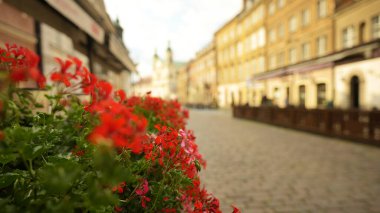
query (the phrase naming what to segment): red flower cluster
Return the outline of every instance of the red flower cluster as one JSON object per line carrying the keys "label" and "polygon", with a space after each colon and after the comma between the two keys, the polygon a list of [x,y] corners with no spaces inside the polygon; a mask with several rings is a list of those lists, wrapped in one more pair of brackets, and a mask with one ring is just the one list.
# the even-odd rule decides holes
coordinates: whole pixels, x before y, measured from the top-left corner
{"label": "red flower cluster", "polygon": [[16,45],[12,45],[6,44],[6,49],[0,48],[0,66],[2,66],[0,70],[4,72],[4,70],[9,72],[9,79],[13,82],[17,83],[22,81],[33,80],[38,83],[38,84],[42,89],[45,85],[46,80],[38,68],[39,61],[39,57],[32,51],[26,48],[21,47]]}
{"label": "red flower cluster", "polygon": [[193,184],[184,194],[182,198],[184,204],[185,212],[196,213],[210,212],[217,213],[221,213],[220,209],[218,208],[220,207],[219,200],[209,193],[203,188],[202,190],[200,187],[200,183],[199,178],[198,176],[195,180],[194,178]]}
{"label": "red flower cluster", "polygon": [[[70,57],[69,59],[63,60],[59,58],[55,58],[55,59],[59,65],[59,69],[51,74],[50,78],[52,82],[59,84],[63,84],[66,88],[60,88],[62,89],[61,93],[79,93],[83,92],[83,93],[88,95],[93,94],[97,87],[99,83],[96,76],[89,71],[85,66],[84,68],[82,61],[75,57]],[[112,85],[111,88],[112,90]]]}
{"label": "red flower cluster", "polygon": [[147,194],[149,190],[148,181],[145,179],[140,187],[136,190],[136,194],[140,196],[141,202],[141,206],[144,208],[146,208],[146,204],[148,201],[149,203],[151,199],[145,195]]}
{"label": "red flower cluster", "polygon": [[167,125],[176,129],[185,129],[186,121],[185,121],[188,117],[188,110],[182,109],[181,104],[174,100],[166,101],[156,97],[152,97],[148,95],[143,98],[134,96],[127,99],[126,104],[128,107],[141,108],[147,111],[152,112],[154,116],[158,118],[163,124]]}
{"label": "red flower cluster", "polygon": [[146,133],[147,120],[143,117],[138,116],[132,113],[132,109],[128,108],[123,105],[112,100],[104,100],[93,105],[92,110],[95,110],[99,117],[100,124],[94,128],[88,139],[95,144],[101,142],[107,142],[111,141],[115,147],[122,148],[126,148],[137,154],[141,153],[144,150],[143,143],[147,138]]}
{"label": "red flower cluster", "polygon": [[114,192],[118,192],[120,194],[124,192],[124,187],[126,186],[126,182],[123,182],[118,185],[112,188],[113,193]]}
{"label": "red flower cluster", "polygon": [[99,80],[83,66],[81,61],[74,57],[67,60],[56,59],[60,66],[60,69],[51,75],[51,80],[54,82],[65,85],[66,88],[63,89],[62,93],[69,93],[81,91],[91,96],[91,103],[85,107],[86,109],[99,117],[100,123],[93,130],[88,138],[92,143],[96,144],[101,142],[105,143],[109,143],[118,148],[126,148],[137,154],[141,153],[143,149],[143,141],[147,138],[146,133],[147,120],[144,117],[138,116],[133,113],[133,109],[122,104],[122,102],[126,97],[124,90],[115,92],[115,98],[119,98],[119,102],[115,101],[112,93],[113,89],[111,84],[108,82],[103,80]]}
{"label": "red flower cluster", "polygon": [[[164,126],[156,125],[158,132],[154,137],[151,137],[151,146],[146,145],[144,150],[146,158],[153,161],[157,160],[160,165],[182,170],[189,178],[193,180],[193,185],[189,187],[186,191],[182,192],[183,196],[181,198],[185,208],[186,212],[220,212],[219,207],[219,200],[208,193],[205,189],[201,189],[200,186],[198,171],[200,165],[205,166],[205,162],[200,154],[199,154],[197,145],[195,143],[195,138],[191,131],[178,130]],[[164,162],[170,162],[170,165],[164,165]]]}

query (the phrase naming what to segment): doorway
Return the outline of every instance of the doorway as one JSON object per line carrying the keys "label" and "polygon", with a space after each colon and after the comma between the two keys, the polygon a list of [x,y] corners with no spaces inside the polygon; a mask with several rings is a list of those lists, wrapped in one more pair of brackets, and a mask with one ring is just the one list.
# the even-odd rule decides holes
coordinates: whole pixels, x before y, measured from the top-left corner
{"label": "doorway", "polygon": [[351,108],[353,108],[358,109],[360,106],[360,84],[359,77],[357,76],[353,76],[350,81],[350,90]]}

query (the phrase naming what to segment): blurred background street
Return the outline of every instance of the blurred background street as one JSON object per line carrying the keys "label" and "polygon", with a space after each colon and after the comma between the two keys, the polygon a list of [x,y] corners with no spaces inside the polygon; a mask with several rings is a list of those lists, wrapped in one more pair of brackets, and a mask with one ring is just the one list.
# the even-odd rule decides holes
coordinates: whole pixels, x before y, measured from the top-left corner
{"label": "blurred background street", "polygon": [[[380,71],[380,0],[140,0],[0,0],[0,46],[15,43],[33,50],[41,57],[39,70],[47,77],[47,84],[51,83],[51,75],[58,67],[55,57],[75,56],[93,73],[112,84],[114,89],[124,89],[128,97],[149,95],[167,100],[175,100],[191,110],[189,129],[194,130],[200,150],[208,164],[202,175],[207,188],[219,198],[224,211],[231,211],[230,204],[235,204],[245,212],[341,212],[358,213],[363,212],[380,213]],[[32,92],[38,100],[45,95],[47,91],[38,89],[35,82],[21,82],[18,86]],[[315,135],[291,129],[310,131],[321,135]],[[284,126],[289,128],[276,127],[269,124]],[[48,104],[45,99],[45,111]]]}
{"label": "blurred background street", "polygon": [[370,212],[375,213],[380,212],[380,149],[343,140],[330,138],[249,121],[234,119],[229,111],[191,110],[189,128],[195,131],[200,152],[207,161],[207,168],[202,173],[202,179],[208,190],[220,199],[222,210],[229,212],[231,203],[239,206],[243,212],[251,213],[272,212],[327,212],[331,213],[342,212],[353,213]]}

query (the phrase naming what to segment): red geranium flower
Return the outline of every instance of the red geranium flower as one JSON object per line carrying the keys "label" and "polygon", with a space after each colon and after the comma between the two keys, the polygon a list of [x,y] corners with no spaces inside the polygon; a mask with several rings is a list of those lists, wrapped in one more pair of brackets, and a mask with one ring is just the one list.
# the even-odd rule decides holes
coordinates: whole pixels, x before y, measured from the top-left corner
{"label": "red geranium flower", "polygon": [[233,213],[241,213],[240,208],[239,210],[236,206],[232,205],[231,205],[233,209]]}
{"label": "red geranium flower", "polygon": [[59,58],[55,58],[55,59],[59,64],[60,66],[60,70],[51,74],[51,79],[53,82],[57,82],[64,83],[66,86],[67,87],[71,86],[71,82],[70,81],[74,78],[75,78],[73,74],[69,73],[68,74],[68,69],[70,68],[73,63],[71,60],[66,60],[64,61]]}
{"label": "red geranium flower", "polygon": [[26,48],[20,47],[16,45],[12,45],[6,44],[6,49],[0,48],[0,63],[10,72],[9,77],[11,81],[17,83],[17,82],[26,81],[31,79],[38,83],[41,88],[45,86],[45,78],[42,74],[38,68],[39,60],[39,56],[32,51]]}
{"label": "red geranium flower", "polygon": [[136,190],[136,194],[140,195],[140,196],[144,195],[148,193],[149,189],[149,187],[148,182],[145,178],[141,186]]}

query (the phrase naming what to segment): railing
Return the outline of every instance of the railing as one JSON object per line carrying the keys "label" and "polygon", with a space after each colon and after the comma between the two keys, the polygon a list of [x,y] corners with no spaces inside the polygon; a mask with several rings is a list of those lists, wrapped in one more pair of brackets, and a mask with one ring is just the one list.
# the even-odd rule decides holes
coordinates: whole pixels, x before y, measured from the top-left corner
{"label": "railing", "polygon": [[285,127],[290,128],[307,131],[329,136],[338,137],[351,140],[365,143],[373,145],[380,146],[380,111],[343,110],[337,109],[317,109],[291,108],[263,107],[235,106],[233,108],[233,117],[242,118],[257,121]]}

